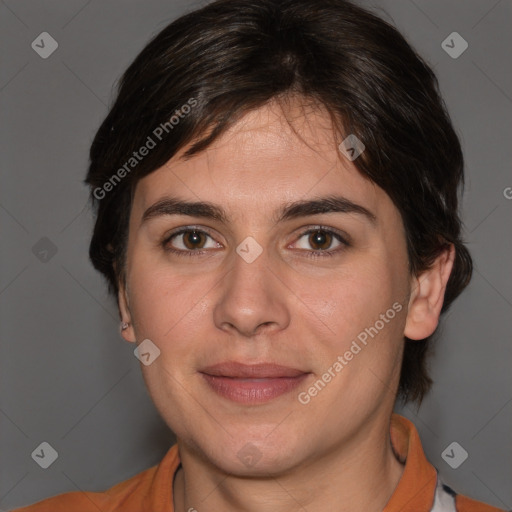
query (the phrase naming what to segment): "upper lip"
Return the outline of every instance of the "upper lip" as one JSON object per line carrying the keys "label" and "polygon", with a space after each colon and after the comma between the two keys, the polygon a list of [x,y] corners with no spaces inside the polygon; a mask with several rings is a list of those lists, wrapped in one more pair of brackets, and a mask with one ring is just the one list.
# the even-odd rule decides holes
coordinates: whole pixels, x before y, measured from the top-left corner
{"label": "upper lip", "polygon": [[209,366],[202,369],[200,372],[208,375],[235,378],[263,378],[296,377],[304,374],[309,373],[295,368],[269,363],[245,364],[234,361],[228,361]]}

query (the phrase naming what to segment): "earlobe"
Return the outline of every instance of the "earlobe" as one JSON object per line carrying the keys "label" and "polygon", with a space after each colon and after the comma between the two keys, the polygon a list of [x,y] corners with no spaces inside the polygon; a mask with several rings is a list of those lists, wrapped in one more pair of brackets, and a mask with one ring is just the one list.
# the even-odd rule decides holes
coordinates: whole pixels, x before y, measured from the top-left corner
{"label": "earlobe", "polygon": [[455,248],[451,243],[436,259],[432,266],[418,276],[414,277],[413,281],[406,322],[404,334],[407,338],[414,340],[419,340],[424,339],[433,334],[438,324],[445,293],[447,283],[452,270],[455,257]]}
{"label": "earlobe", "polygon": [[126,341],[134,343],[136,340],[130,311],[129,306],[129,302],[127,294],[124,283],[119,283],[118,299],[119,309],[121,315],[121,319],[120,331],[121,335]]}

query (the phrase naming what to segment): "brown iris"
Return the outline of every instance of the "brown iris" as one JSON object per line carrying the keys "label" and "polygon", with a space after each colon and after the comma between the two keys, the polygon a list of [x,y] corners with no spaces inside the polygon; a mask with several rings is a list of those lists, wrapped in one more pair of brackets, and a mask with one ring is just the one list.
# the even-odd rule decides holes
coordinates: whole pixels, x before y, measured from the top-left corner
{"label": "brown iris", "polygon": [[322,230],[318,230],[311,233],[309,239],[310,244],[315,248],[315,246],[327,246],[325,247],[320,247],[314,250],[325,250],[329,248],[332,242],[332,235]]}
{"label": "brown iris", "polygon": [[[205,236],[206,234],[201,232],[195,231],[190,231],[183,234],[183,242],[185,246],[189,249],[200,249],[204,246],[202,243],[201,246],[196,245],[201,241],[201,238],[203,238],[203,242],[204,244]],[[190,247],[189,245],[190,242]]]}

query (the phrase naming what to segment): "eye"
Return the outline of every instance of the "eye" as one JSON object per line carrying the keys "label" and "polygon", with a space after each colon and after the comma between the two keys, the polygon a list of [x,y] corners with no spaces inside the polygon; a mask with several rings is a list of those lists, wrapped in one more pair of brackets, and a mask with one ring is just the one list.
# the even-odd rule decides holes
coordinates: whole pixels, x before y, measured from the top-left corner
{"label": "eye", "polygon": [[180,256],[189,256],[203,253],[202,249],[218,248],[221,245],[216,242],[209,246],[206,246],[207,238],[213,239],[209,233],[201,229],[189,228],[184,228],[172,233],[163,240],[162,245],[165,250],[176,254]]}
{"label": "eye", "polygon": [[[181,256],[197,256],[205,253],[207,249],[213,249],[222,247],[222,245],[214,241],[211,235],[206,231],[202,229],[191,227],[186,227],[172,233],[163,240],[161,244],[165,251]],[[310,229],[302,233],[298,240],[305,239],[306,244],[313,248],[312,252],[308,247],[299,247],[301,252],[305,252],[307,257],[315,258],[320,257],[332,256],[342,251],[351,245],[342,234],[330,228],[319,226]],[[336,249],[331,249],[333,242],[337,242]],[[209,247],[207,244],[209,239],[211,240]]]}
{"label": "eye", "polygon": [[[307,246],[313,247],[313,251],[308,252],[307,256],[314,258],[318,257],[331,256],[342,251],[350,245],[344,237],[339,233],[329,228],[325,228],[321,226],[307,230],[300,236],[299,241],[304,238]],[[333,242],[338,242],[337,249],[330,249]],[[299,247],[302,249],[308,250],[308,247]]]}

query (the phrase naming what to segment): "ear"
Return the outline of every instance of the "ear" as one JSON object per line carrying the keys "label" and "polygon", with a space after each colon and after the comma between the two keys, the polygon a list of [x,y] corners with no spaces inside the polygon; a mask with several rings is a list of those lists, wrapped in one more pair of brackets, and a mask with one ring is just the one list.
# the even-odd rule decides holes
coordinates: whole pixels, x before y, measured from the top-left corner
{"label": "ear", "polygon": [[414,340],[421,340],[433,334],[439,323],[439,318],[444,299],[446,287],[450,274],[452,270],[455,257],[455,249],[452,243],[436,259],[432,266],[418,276],[413,277],[412,289],[409,301],[408,310],[404,334],[407,338]]}
{"label": "ear", "polygon": [[118,301],[120,314],[122,322],[126,322],[128,325],[127,329],[121,330],[121,335],[126,341],[134,343],[136,340],[132,319],[129,307],[129,302],[128,295],[123,279],[120,279],[119,282]]}

